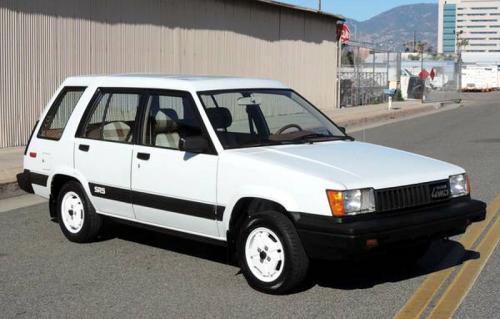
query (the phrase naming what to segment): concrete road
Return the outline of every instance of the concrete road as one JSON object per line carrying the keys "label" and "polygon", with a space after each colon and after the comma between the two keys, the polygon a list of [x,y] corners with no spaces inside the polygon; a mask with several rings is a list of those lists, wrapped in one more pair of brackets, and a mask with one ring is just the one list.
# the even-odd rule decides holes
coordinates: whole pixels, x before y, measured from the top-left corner
{"label": "concrete road", "polygon": [[[301,292],[286,296],[270,296],[259,293],[249,288],[237,267],[226,263],[225,251],[219,248],[124,226],[110,227],[108,237],[99,242],[83,245],[71,243],[64,238],[57,225],[49,220],[46,203],[0,212],[0,309],[3,318],[21,317],[74,318],[200,317],[347,318],[392,318],[414,293],[427,275],[448,267],[461,268],[461,263],[448,262],[447,257],[452,253],[460,253],[466,260],[479,257],[472,251],[467,251],[455,240],[436,242],[427,254],[415,266],[409,266],[384,258],[361,264],[351,263],[315,263],[309,281]],[[499,95],[491,95],[459,109],[396,123],[353,134],[359,139],[423,154],[464,166],[472,177],[473,196],[489,203],[500,191],[500,109],[497,103]],[[455,315],[460,318],[493,318],[499,314],[499,252],[498,247]],[[23,198],[19,198],[17,204],[22,206]]]}

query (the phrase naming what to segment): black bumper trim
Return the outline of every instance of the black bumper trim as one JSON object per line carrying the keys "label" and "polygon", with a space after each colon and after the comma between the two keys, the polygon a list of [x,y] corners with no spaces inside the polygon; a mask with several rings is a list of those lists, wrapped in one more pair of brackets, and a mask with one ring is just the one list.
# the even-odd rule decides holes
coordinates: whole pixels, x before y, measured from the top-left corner
{"label": "black bumper trim", "polygon": [[486,204],[480,201],[474,200],[467,197],[454,199],[436,206],[407,210],[388,214],[382,213],[378,214],[374,213],[371,218],[364,216],[361,220],[342,223],[332,217],[301,213],[294,213],[297,230],[308,255],[313,258],[330,259],[340,259],[353,257],[374,251],[366,247],[366,239],[378,239],[379,246],[376,250],[382,250],[393,247],[415,244],[420,241],[448,237],[463,233],[470,223],[484,220],[486,213]]}
{"label": "black bumper trim", "polygon": [[30,193],[34,193],[33,186],[32,187],[33,184],[42,186],[47,187],[48,176],[43,174],[31,172],[31,171],[26,169],[21,173],[17,174],[16,177],[19,187],[24,191]]}

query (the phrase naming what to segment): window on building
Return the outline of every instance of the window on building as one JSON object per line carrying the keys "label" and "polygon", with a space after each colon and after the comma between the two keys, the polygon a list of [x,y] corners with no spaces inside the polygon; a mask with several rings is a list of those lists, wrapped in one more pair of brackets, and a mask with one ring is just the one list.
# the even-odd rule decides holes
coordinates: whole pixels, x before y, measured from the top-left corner
{"label": "window on building", "polygon": [[473,46],[479,46],[486,47],[497,46],[496,44],[486,43],[472,43],[468,45]]}
{"label": "window on building", "polygon": [[471,19],[472,22],[497,22],[497,19]]}
{"label": "window on building", "polygon": [[474,10],[496,10],[499,8],[495,7],[472,7],[469,9]]}

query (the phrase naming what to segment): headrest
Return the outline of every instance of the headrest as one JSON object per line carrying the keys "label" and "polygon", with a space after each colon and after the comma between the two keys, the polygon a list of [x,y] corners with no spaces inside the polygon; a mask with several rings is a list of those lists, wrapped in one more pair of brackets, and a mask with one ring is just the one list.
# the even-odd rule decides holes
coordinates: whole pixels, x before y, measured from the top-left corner
{"label": "headrest", "polygon": [[159,108],[158,113],[162,112],[165,115],[172,120],[177,121],[179,119],[177,111],[171,108],[166,108],[164,109],[160,109]]}
{"label": "headrest", "polygon": [[175,131],[178,129],[178,125],[176,121],[178,119],[176,111],[172,109],[159,109],[155,117],[154,134],[163,133],[170,133]]}
{"label": "headrest", "polygon": [[225,129],[232,125],[232,117],[230,112],[228,108],[222,107],[218,107],[216,108],[212,108],[206,109],[207,115],[214,129]]}

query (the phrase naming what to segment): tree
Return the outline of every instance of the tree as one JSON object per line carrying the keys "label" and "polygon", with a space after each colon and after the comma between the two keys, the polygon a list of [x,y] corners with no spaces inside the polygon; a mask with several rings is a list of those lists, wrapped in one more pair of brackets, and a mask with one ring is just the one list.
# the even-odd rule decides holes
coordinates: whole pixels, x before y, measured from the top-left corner
{"label": "tree", "polygon": [[460,50],[465,49],[469,44],[469,39],[463,38],[459,38],[457,41],[457,48]]}
{"label": "tree", "polygon": [[407,41],[404,45],[404,51],[407,52],[416,52],[422,54],[425,52],[428,53],[432,53],[434,50],[432,46],[427,42],[423,41],[419,41],[415,42],[411,41]]}

